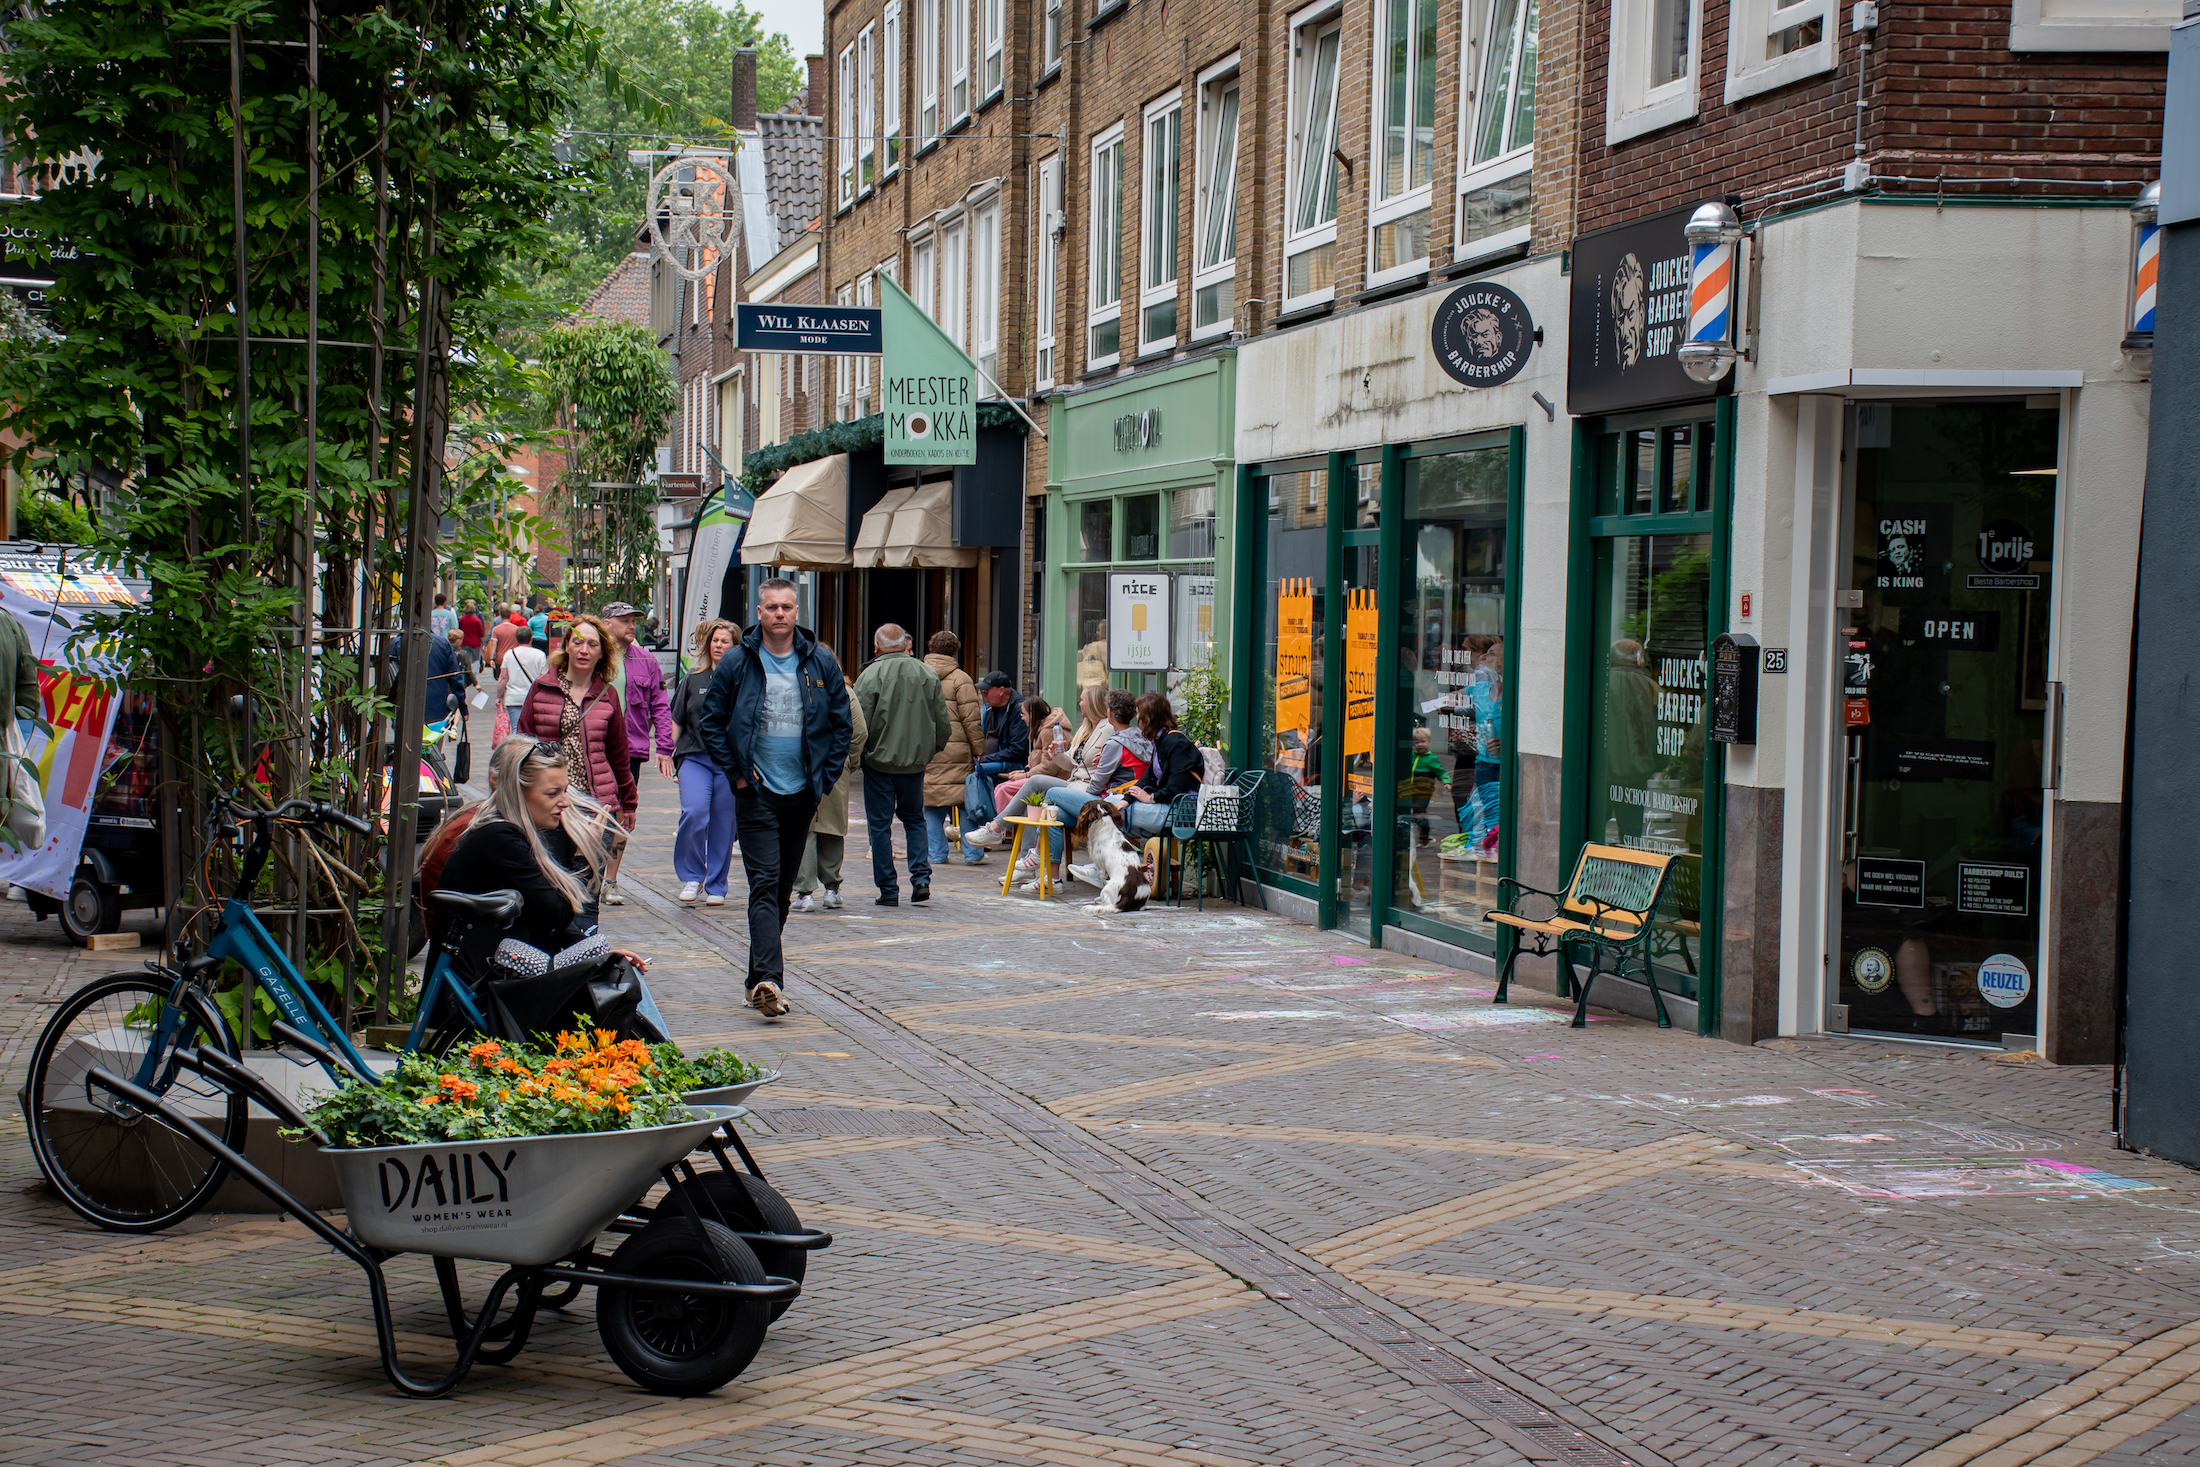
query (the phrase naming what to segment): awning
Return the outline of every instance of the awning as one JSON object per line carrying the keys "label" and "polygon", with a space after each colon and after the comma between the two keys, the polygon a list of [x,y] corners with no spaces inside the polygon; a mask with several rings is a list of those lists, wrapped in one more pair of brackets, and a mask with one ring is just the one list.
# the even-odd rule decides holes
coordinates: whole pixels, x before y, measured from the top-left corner
{"label": "awning", "polygon": [[744,565],[773,565],[816,570],[838,570],[851,566],[846,537],[848,457],[843,453],[793,466],[757,500],[742,546],[741,559]]}
{"label": "awning", "polygon": [[908,502],[915,491],[910,488],[888,490],[862,518],[851,555],[853,565],[860,568],[875,567],[882,564],[881,555],[888,540],[891,521],[895,512]]}
{"label": "awning", "polygon": [[909,491],[906,501],[894,508],[876,564],[900,568],[970,568],[978,563],[978,549],[956,547],[953,543],[952,510],[952,483],[938,480]]}

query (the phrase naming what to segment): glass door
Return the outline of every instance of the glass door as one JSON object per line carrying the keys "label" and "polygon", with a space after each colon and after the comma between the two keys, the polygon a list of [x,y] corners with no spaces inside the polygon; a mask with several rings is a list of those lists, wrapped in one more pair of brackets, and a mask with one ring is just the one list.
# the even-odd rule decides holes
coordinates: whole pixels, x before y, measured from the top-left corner
{"label": "glass door", "polygon": [[1327,627],[1331,609],[1327,586],[1328,481],[1323,467],[1265,474],[1252,481],[1266,505],[1262,615],[1263,641],[1257,665],[1264,684],[1253,711],[1255,757],[1267,768],[1255,841],[1256,865],[1271,878],[1302,883],[1309,896],[1320,876],[1322,740],[1326,687],[1324,668]]}
{"label": "glass door", "polygon": [[2000,1043],[2003,1033],[2037,1035],[2041,855],[2045,808],[2041,777],[2057,486],[2058,409],[1977,401],[1861,403],[1854,414],[1855,476],[1850,585],[1862,602],[1841,634],[1845,749],[1835,987],[1851,1029]]}
{"label": "glass door", "polygon": [[1383,615],[1379,602],[1382,464],[1371,460],[1346,469],[1345,482],[1349,492],[1342,567],[1344,693],[1340,753],[1344,800],[1339,811],[1338,875],[1335,896],[1338,927],[1364,938],[1371,935],[1370,919],[1376,880],[1389,877],[1387,841],[1379,848],[1376,814],[1376,703],[1383,676],[1379,663]]}

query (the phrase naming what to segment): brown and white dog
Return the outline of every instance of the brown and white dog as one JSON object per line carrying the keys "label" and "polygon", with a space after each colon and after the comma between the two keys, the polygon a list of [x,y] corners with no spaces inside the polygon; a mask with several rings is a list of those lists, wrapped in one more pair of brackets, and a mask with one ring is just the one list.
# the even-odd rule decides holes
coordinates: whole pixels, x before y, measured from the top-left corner
{"label": "brown and white dog", "polygon": [[1071,876],[1100,888],[1100,896],[1090,906],[1093,911],[1122,913],[1143,909],[1154,887],[1154,870],[1139,847],[1133,844],[1124,832],[1120,813],[1105,800],[1094,800],[1085,805],[1069,835],[1072,846],[1082,844],[1091,857],[1088,863],[1069,867]]}

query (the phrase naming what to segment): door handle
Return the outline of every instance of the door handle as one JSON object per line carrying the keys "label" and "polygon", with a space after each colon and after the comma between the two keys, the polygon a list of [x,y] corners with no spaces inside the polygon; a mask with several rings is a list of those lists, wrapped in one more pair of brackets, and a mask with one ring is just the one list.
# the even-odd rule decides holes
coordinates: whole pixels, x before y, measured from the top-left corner
{"label": "door handle", "polygon": [[2042,788],[2046,791],[2059,793],[2062,773],[2062,751],[2065,717],[2064,683],[2050,680],[2045,685],[2046,692],[2042,735]]}

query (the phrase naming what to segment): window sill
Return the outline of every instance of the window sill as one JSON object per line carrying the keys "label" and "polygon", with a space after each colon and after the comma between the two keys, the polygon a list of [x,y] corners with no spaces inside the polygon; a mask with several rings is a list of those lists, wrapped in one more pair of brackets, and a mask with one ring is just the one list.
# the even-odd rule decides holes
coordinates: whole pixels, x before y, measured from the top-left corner
{"label": "window sill", "polygon": [[1454,280],[1479,271],[1513,263],[1528,254],[1529,240],[1522,238],[1492,244],[1482,240],[1461,248],[1464,252],[1440,273],[1443,279]]}
{"label": "window sill", "polygon": [[1005,87],[997,88],[980,100],[976,107],[975,112],[981,114],[1003,100],[1005,96]]}
{"label": "window sill", "polygon": [[1189,338],[1190,344],[1196,347],[1212,341],[1221,341],[1227,339],[1235,325],[1235,316],[1208,326],[1196,329]]}
{"label": "window sill", "polygon": [[1117,0],[1111,4],[1105,4],[1085,23],[1083,28],[1088,34],[1128,11],[1131,7],[1130,0]]}
{"label": "window sill", "polygon": [[1035,84],[1035,91],[1044,88],[1059,78],[1063,71],[1063,63],[1058,59],[1047,66]]}
{"label": "window sill", "polygon": [[1119,365],[1119,358],[1112,357],[1087,366],[1077,379],[1081,382],[1089,382],[1116,376]]}
{"label": "window sill", "polygon": [[1295,305],[1271,318],[1268,324],[1271,329],[1284,327],[1323,317],[1333,313],[1335,306],[1334,298],[1322,298]]}
{"label": "window sill", "polygon": [[1426,287],[1430,278],[1427,262],[1423,262],[1417,272],[1409,276],[1373,286],[1352,297],[1352,302],[1357,305],[1370,304],[1413,293]]}
{"label": "window sill", "polygon": [[1131,359],[1130,365],[1136,368],[1173,357],[1176,351],[1176,342],[1172,338],[1165,342],[1156,343],[1147,347],[1137,356]]}
{"label": "window sill", "polygon": [[1728,105],[1833,71],[1836,65],[1831,41],[1823,41],[1738,73],[1730,71],[1725,82],[1723,102]]}
{"label": "window sill", "polygon": [[1620,110],[1616,96],[1608,98],[1605,144],[1610,147],[1694,119],[1697,115],[1697,88],[1695,76],[1692,71],[1684,86],[1673,96],[1626,111]]}

